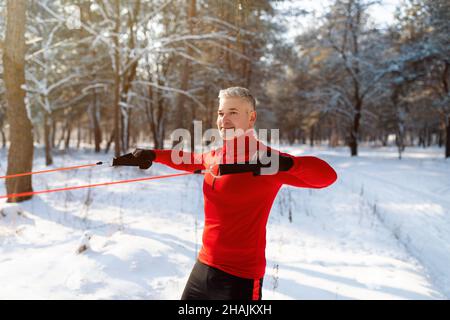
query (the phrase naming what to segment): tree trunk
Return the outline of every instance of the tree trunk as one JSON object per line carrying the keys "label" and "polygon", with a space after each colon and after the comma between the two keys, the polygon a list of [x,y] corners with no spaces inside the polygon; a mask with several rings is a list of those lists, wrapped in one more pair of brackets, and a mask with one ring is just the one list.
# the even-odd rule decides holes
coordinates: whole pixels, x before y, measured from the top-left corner
{"label": "tree trunk", "polygon": [[120,104],[119,106],[120,98],[120,58],[119,43],[120,21],[120,0],[115,0],[115,12],[116,16],[115,23],[115,27],[113,39],[114,43],[115,51],[114,64],[115,62],[114,71],[114,129],[115,155],[116,157],[120,156],[121,149],[120,140],[120,133],[121,131],[119,126],[120,122]]}
{"label": "tree trunk", "polygon": [[[4,49],[3,59],[4,73],[4,80],[6,89],[7,111],[7,115],[10,126],[10,146],[8,154],[8,160],[7,175],[31,171],[33,162],[33,142],[32,125],[28,116],[24,100],[25,94],[21,87],[25,82],[25,53],[26,51],[25,40],[26,10],[27,0],[7,0],[7,18],[5,43],[9,44]],[[8,194],[27,192],[33,191],[31,175],[10,179],[6,179],[6,190]],[[32,196],[8,198],[7,202],[20,202],[31,198]]]}
{"label": "tree trunk", "polygon": [[128,113],[127,118],[126,135],[125,144],[126,142],[126,149],[124,150],[128,150],[130,146],[130,140],[132,120],[132,110],[130,109],[128,109],[127,112]]}
{"label": "tree trunk", "polygon": [[430,147],[432,143],[432,136],[433,136],[431,128],[428,128],[426,138],[426,147]]}
{"label": "tree trunk", "polygon": [[445,153],[445,158],[449,158],[450,156],[450,115],[447,116],[446,127],[446,136]]}
{"label": "tree trunk", "polygon": [[[446,135],[445,154],[445,158],[449,158],[450,156],[450,114],[446,114]],[[444,91],[445,96],[448,96],[449,94],[448,73],[450,68],[450,64],[446,61],[445,63],[444,70],[442,78],[443,91]]]}
{"label": "tree trunk", "polygon": [[0,130],[0,131],[2,138],[2,148],[5,148],[6,146],[6,139],[5,134],[3,129]]}
{"label": "tree trunk", "polygon": [[313,124],[310,128],[310,146],[313,147],[314,145],[315,133],[314,129],[315,131],[315,127]]}
{"label": "tree trunk", "polygon": [[50,119],[47,112],[45,110],[44,113],[44,143],[45,149],[46,165],[48,166],[52,164],[53,164],[52,153],[52,148],[50,138]]}
{"label": "tree trunk", "polygon": [[[66,134],[66,130],[67,128],[68,127],[64,126],[61,133],[60,137],[56,146],[57,150],[59,150],[62,142],[63,141]],[[67,124],[67,121],[66,122]]]}
{"label": "tree trunk", "polygon": [[356,135],[354,132],[353,126],[350,134],[350,138],[349,145],[351,153],[351,156],[357,156],[358,154],[358,145]]}
{"label": "tree trunk", "polygon": [[403,158],[402,157],[402,152],[404,151],[405,147],[405,121],[404,117],[405,111],[402,107],[397,107],[397,126],[396,143],[399,155],[399,159]]}
{"label": "tree trunk", "polygon": [[77,149],[81,148],[80,147],[81,141],[81,122],[82,121],[78,120],[77,127]]}
{"label": "tree trunk", "polygon": [[67,127],[65,141],[64,150],[68,150],[70,146],[70,142],[72,127],[70,121],[67,122]]}
{"label": "tree trunk", "polygon": [[439,128],[438,135],[438,141],[437,139],[438,147],[440,148],[444,145],[444,141],[445,129]]}
{"label": "tree trunk", "polygon": [[[124,72],[123,78],[122,82],[121,101],[127,104],[126,108],[122,110],[122,124],[121,129],[122,145],[122,149],[124,153],[129,149],[131,128],[132,123],[131,118],[132,114],[132,110],[129,106],[130,101],[130,97],[128,95],[129,91],[136,76],[138,61],[131,63],[131,56],[126,62],[126,65],[129,66]],[[139,16],[140,10],[140,0],[134,2],[134,6],[131,13],[129,11],[127,26],[129,34],[129,41],[128,48],[130,51],[134,51],[136,46],[136,42],[137,32],[137,20]]]}
{"label": "tree trunk", "polygon": [[56,146],[56,139],[57,123],[55,119],[54,119],[52,115],[51,118],[52,127],[51,134],[51,144],[52,148],[55,148]]}
{"label": "tree trunk", "polygon": [[435,140],[434,144],[438,145],[438,147],[440,143],[442,147],[442,130],[439,128],[436,132],[434,136]]}
{"label": "tree trunk", "polygon": [[115,130],[113,130],[111,134],[110,138],[107,143],[105,150],[105,154],[107,154],[109,152],[110,148],[111,145],[114,140],[115,140],[116,136]]}
{"label": "tree trunk", "polygon": [[145,112],[150,131],[152,135],[153,143],[155,149],[159,149],[159,143],[157,134],[156,130],[156,126],[153,115],[153,108],[152,104],[153,94],[153,90],[151,86],[149,86],[148,89],[148,100],[150,101],[145,101]]}
{"label": "tree trunk", "polygon": [[[4,110],[0,109],[0,131],[2,138],[2,148],[5,148],[6,146],[6,138],[4,130],[4,127],[6,115],[6,110]],[[1,51],[1,46],[0,48]],[[1,42],[0,44],[1,45]]]}
{"label": "tree trunk", "polygon": [[[176,117],[176,129],[184,127],[185,123],[185,117],[187,113],[187,109],[185,106],[186,96],[183,94],[178,93],[176,99],[175,107]],[[184,61],[181,77],[180,89],[184,91],[188,91],[191,69],[190,60],[185,58]],[[190,34],[193,34],[193,23],[192,19],[196,16],[196,0],[191,0],[187,8],[188,23],[189,29]],[[192,49],[190,46],[186,46],[187,55],[192,56]],[[192,128],[190,123],[187,129],[191,130]],[[174,142],[174,146],[175,144],[178,142]],[[193,145],[190,146],[193,148]]]}
{"label": "tree trunk", "polygon": [[360,123],[361,113],[361,104],[359,101],[356,106],[356,111],[351,129],[350,134],[349,146],[351,150],[351,156],[357,156],[358,154],[358,135]]}
{"label": "tree trunk", "polygon": [[338,132],[336,119],[334,118],[332,118],[330,125],[331,125],[329,137],[329,146],[332,148],[334,148],[338,146],[339,141],[339,137]]}
{"label": "tree trunk", "polygon": [[423,146],[424,148],[425,144],[424,133],[424,129],[422,128],[419,132],[418,146],[421,147],[419,146]]}
{"label": "tree trunk", "polygon": [[164,119],[163,115],[164,111],[162,103],[163,102],[157,103],[156,108],[153,105],[157,99],[154,95],[157,95],[157,92],[154,92],[151,86],[149,86],[149,101],[146,102],[146,109],[145,107],[147,121],[149,125],[150,131],[152,133],[153,145],[155,149],[163,149],[163,144],[164,136],[160,133],[163,132],[162,128],[164,125]]}
{"label": "tree trunk", "polygon": [[100,116],[99,101],[96,90],[94,88],[93,101],[93,108],[91,109],[92,113],[93,125],[94,140],[95,146],[95,152],[97,153],[101,151],[102,134],[100,126],[100,119],[99,121]]}
{"label": "tree trunk", "polygon": [[[92,105],[88,109],[89,115],[91,119],[89,130],[93,131],[95,150],[96,153],[100,152],[102,139],[102,133],[100,125],[100,101],[96,87],[95,89],[94,87],[92,97]],[[91,11],[91,0],[79,1],[80,13],[81,24],[89,25],[93,19],[93,15]],[[96,50],[91,48],[90,44],[80,41],[89,36],[89,32],[83,28],[78,34],[80,42],[80,48],[83,55],[89,55],[93,61],[97,61],[96,54]],[[94,71],[89,78],[91,82],[97,82],[97,72],[94,66]],[[79,142],[76,147],[79,148]]]}

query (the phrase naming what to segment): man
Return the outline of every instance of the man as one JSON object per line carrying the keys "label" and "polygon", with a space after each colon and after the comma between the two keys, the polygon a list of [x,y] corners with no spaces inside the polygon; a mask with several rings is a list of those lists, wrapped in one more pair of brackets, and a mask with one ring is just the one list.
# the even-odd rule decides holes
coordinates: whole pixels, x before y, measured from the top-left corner
{"label": "man", "polygon": [[[182,295],[182,299],[213,299],[218,300],[227,299],[260,300],[265,269],[266,224],[274,199],[283,184],[299,187],[312,188],[322,188],[331,185],[337,178],[335,171],[325,162],[315,157],[307,156],[295,157],[272,149],[264,145],[255,137],[253,129],[257,116],[255,99],[246,88],[232,87],[220,91],[217,125],[223,140],[223,147],[203,154],[183,153],[184,158],[190,163],[180,163],[173,160],[173,150],[149,150],[137,149],[133,152],[134,160],[146,167],[150,166],[152,161],[164,164],[176,169],[194,172],[206,171],[203,184],[205,223],[202,241],[202,247]],[[260,150],[266,150],[272,160],[276,160],[277,167],[274,174],[263,174],[263,170],[268,169],[259,158]]]}

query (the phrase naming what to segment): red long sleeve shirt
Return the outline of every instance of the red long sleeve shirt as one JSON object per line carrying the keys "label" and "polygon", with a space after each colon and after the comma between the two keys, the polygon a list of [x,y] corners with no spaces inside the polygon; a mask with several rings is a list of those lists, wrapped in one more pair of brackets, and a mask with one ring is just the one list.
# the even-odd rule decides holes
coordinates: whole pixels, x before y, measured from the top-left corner
{"label": "red long sleeve shirt", "polygon": [[[294,164],[289,170],[271,175],[265,175],[255,176],[250,172],[218,176],[218,164],[225,161],[236,160],[243,156],[247,161],[252,155],[247,143],[245,149],[228,152],[231,141],[226,141],[223,147],[204,154],[181,153],[191,160],[190,164],[176,164],[172,159],[172,150],[153,150],[157,153],[155,161],[179,170],[192,171],[209,169],[210,172],[205,173],[203,186],[204,202],[205,225],[202,240],[203,244],[198,258],[201,262],[239,277],[253,279],[259,279],[264,276],[266,264],[265,254],[266,240],[266,225],[272,205],[280,188],[284,184],[298,187],[311,188],[323,188],[332,184],[337,178],[336,172],[324,161],[316,157],[308,156],[295,157],[285,153],[280,154],[292,157]],[[254,139],[261,145],[252,132],[246,135],[250,140]]]}

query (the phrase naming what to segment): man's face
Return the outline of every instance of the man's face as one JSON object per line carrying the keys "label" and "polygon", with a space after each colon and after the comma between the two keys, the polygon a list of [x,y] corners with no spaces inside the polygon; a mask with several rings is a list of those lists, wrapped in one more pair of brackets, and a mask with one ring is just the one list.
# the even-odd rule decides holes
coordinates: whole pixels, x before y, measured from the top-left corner
{"label": "man's face", "polygon": [[256,111],[254,111],[250,103],[244,99],[237,97],[225,97],[220,99],[218,111],[217,126],[220,132],[222,139],[228,140],[240,135],[253,127],[256,120]]}

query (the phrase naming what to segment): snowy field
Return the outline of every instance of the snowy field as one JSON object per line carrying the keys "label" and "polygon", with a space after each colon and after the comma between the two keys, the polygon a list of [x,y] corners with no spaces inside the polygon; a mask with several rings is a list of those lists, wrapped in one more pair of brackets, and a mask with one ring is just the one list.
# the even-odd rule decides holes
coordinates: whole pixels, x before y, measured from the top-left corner
{"label": "snowy field", "polygon": [[[300,145],[280,148],[294,155],[315,155],[329,162],[338,173],[338,181],[329,188],[318,190],[283,187],[272,209],[267,229],[267,265],[262,299],[450,299],[450,161],[444,159],[442,148],[407,148],[403,160],[398,160],[396,148],[360,148],[360,157],[350,158],[348,148],[332,149]],[[3,199],[0,206],[0,299],[179,299],[200,248],[203,226],[202,177],[194,175],[180,177],[38,195],[30,201],[18,204],[7,204]],[[177,172],[156,163],[152,168],[146,171],[128,167],[112,168],[105,166],[37,175],[33,179],[34,190],[71,186]],[[67,154],[56,155],[53,168],[110,160],[111,156],[85,151],[72,151]],[[37,150],[33,170],[46,169],[42,150]],[[0,176],[6,172],[6,150],[0,150]],[[85,232],[90,233],[89,249],[79,254],[77,250],[85,240]],[[3,181],[0,185],[0,195],[6,193]]]}

